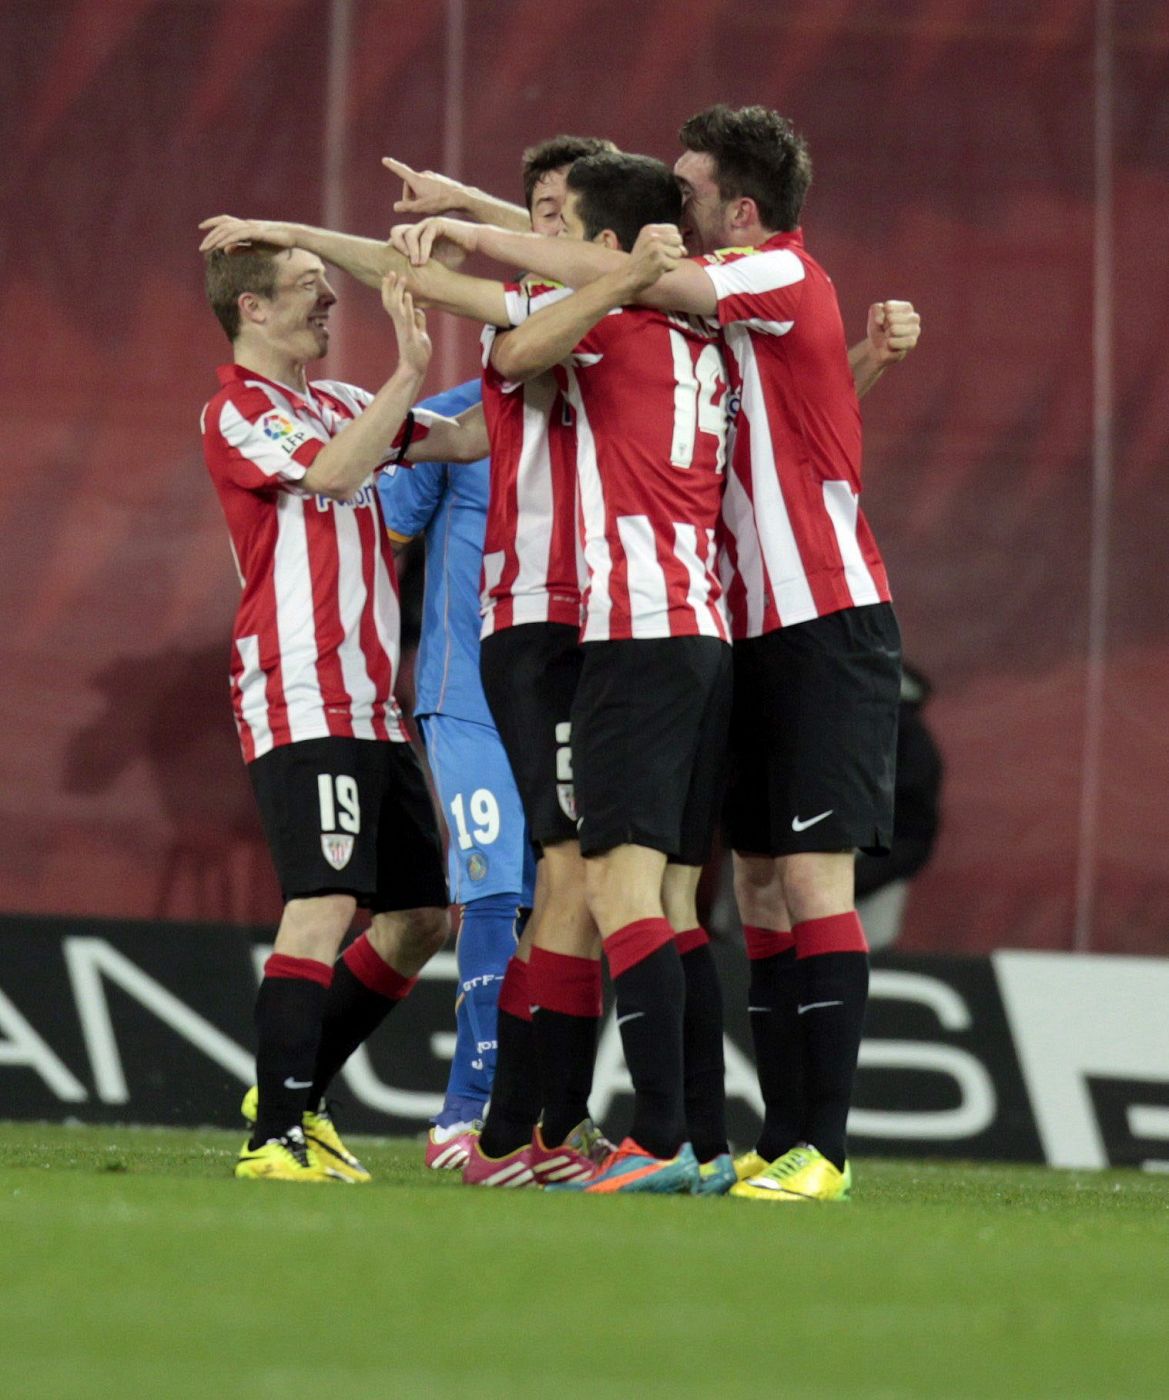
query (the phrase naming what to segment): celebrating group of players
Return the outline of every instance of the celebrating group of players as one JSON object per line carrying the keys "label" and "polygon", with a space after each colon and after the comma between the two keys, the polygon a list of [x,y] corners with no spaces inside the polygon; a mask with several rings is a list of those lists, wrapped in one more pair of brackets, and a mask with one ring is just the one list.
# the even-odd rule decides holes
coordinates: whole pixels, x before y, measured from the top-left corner
{"label": "celebrating group of players", "polygon": [[[241,1178],[366,1181],[369,1175],[338,1137],[323,1095],[343,1062],[405,994],[448,930],[441,844],[423,778],[393,700],[398,618],[391,542],[441,520],[442,549],[427,552],[428,592],[444,587],[442,630],[459,595],[445,572],[451,549],[481,561],[481,695],[449,701],[450,639],[429,641],[442,666],[418,699],[432,769],[451,831],[450,867],[464,915],[459,944],[468,1075],[457,1068],[427,1156],[473,1183],[602,1193],[686,1191],[782,1202],[847,1199],[851,1182],[844,1135],[867,995],[868,949],[853,903],[853,850],[889,847],[901,651],[884,568],[860,508],[860,395],[918,340],[919,318],[905,301],[874,304],[864,340],[847,350],[833,284],[805,249],[798,222],[812,172],[805,142],[775,111],[717,105],[686,121],[675,168],[594,139],[556,138],[525,153],[523,210],[445,178],[386,161],[405,183],[397,208],[428,216],[379,242],[296,225],[221,217],[205,222],[208,294],[235,352],[204,415],[204,451],[227,518],[244,591],[233,636],[235,718],[287,903],[257,999],[257,1086],[244,1101],[254,1127],[235,1168]],[[726,1140],[721,993],[695,895],[721,813],[751,965],[750,1015],[766,1116],[756,1148],[733,1160]],[[377,394],[304,375],[328,345],[326,260],[379,289],[398,338],[399,365]],[[485,322],[482,404],[450,417],[413,404],[431,352],[420,304]],[[614,1148],[588,1117],[604,951],[636,1104],[629,1135]],[[523,271],[520,282],[468,277],[458,267],[473,252]],[[372,910],[370,927],[334,962],[358,902]],[[529,840],[538,858],[532,895],[522,865]],[[515,944],[515,912],[531,901],[532,914]]]}

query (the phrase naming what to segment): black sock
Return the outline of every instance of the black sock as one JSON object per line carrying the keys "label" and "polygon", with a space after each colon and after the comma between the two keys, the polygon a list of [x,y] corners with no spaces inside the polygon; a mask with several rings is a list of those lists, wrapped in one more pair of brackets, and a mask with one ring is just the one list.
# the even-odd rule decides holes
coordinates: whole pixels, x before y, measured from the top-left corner
{"label": "black sock", "polygon": [[318,981],[300,977],[264,976],[256,999],[258,1115],[251,1139],[253,1149],[271,1138],[283,1136],[292,1126],[300,1127],[304,1110],[308,1104],[321,1027],[326,988]]}
{"label": "black sock", "polygon": [[495,1158],[505,1156],[529,1142],[540,1112],[541,1105],[534,1050],[533,1022],[504,1009],[499,1007],[497,1036],[498,1046],[492,1092],[487,1118],[478,1144],[484,1155]]}
{"label": "black sock", "polygon": [[812,955],[799,960],[800,1024],[803,1034],[807,1115],[803,1137],[841,1170],[846,1158],[846,1125],[862,1034],[869,982],[869,957],[865,952],[837,952]]}
{"label": "black sock", "polygon": [[630,1136],[645,1151],[658,1158],[673,1158],[685,1139],[686,1125],[683,1087],[683,1026],[686,991],[686,981],[677,949],[672,941],[627,968],[614,978],[617,1024],[621,1034],[625,1057],[635,1089],[635,1110]]}
{"label": "black sock", "polygon": [[798,1013],[800,982],[794,946],[772,956],[750,960],[749,1014],[758,1078],[765,1108],[764,1121],[756,1149],[765,1160],[772,1162],[805,1137],[804,1108],[803,1030]]}
{"label": "black sock", "polygon": [[543,1112],[541,1134],[545,1145],[551,1147],[563,1143],[568,1135],[588,1114],[588,1099],[591,1091],[596,1047],[598,1020],[591,1016],[577,1016],[540,1007],[533,1012],[532,1025]]}
{"label": "black sock", "polygon": [[333,1079],[355,1050],[369,1038],[400,1000],[388,998],[368,987],[354,975],[342,958],[334,966],[333,980],[324,1002],[320,1042],[316,1058],[309,1104],[315,1110]]}
{"label": "black sock", "polygon": [[685,1010],[683,1027],[685,1112],[688,1135],[699,1161],[706,1162],[730,1150],[727,1142],[722,997],[717,970],[709,942],[680,955],[685,981]]}

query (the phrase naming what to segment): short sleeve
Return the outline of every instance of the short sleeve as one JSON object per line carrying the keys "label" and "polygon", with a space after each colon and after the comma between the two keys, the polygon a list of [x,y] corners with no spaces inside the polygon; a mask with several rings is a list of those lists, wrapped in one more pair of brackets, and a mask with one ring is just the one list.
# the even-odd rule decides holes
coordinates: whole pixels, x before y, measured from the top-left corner
{"label": "short sleeve", "polygon": [[775,334],[785,334],[793,326],[801,302],[805,283],[804,263],[791,248],[776,248],[758,252],[737,249],[723,250],[697,260],[713,283],[718,300],[717,315],[719,323],[724,326],[737,322],[749,322],[756,329]]}
{"label": "short sleeve", "polygon": [[299,483],[326,441],[311,428],[276,407],[262,391],[251,390],[220,401],[216,421],[208,424],[209,433],[220,436],[223,450],[215,455],[218,466],[235,484],[245,489],[261,491]]}
{"label": "short sleeve", "polygon": [[[531,315],[571,295],[573,289],[558,283],[539,281],[505,284],[505,298],[512,328],[522,325]],[[497,334],[506,334],[505,329],[489,325],[481,332],[482,365],[485,377],[501,393],[512,393],[520,387],[519,382],[507,380],[501,376],[491,363],[491,355]]]}
{"label": "short sleeve", "polygon": [[573,289],[554,282],[540,281],[532,281],[525,283],[505,284],[505,298],[511,326],[518,326],[541,310],[571,295]]}

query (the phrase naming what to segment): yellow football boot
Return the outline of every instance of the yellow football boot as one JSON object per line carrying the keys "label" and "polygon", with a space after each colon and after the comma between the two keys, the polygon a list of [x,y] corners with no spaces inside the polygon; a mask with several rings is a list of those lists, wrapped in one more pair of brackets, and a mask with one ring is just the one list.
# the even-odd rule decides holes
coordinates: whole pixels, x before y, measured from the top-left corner
{"label": "yellow football boot", "polygon": [[245,1142],[235,1165],[234,1174],[236,1178],[247,1180],[273,1180],[312,1183],[322,1183],[344,1180],[339,1174],[321,1166],[310,1158],[303,1132],[295,1127],[282,1137],[269,1139],[254,1150]]}
{"label": "yellow football boot", "polygon": [[735,1157],[734,1166],[737,1181],[741,1181],[759,1174],[767,1169],[770,1164],[769,1160],[763,1157],[755,1150],[751,1149]]}
{"label": "yellow football boot", "polygon": [[327,1110],[323,1109],[317,1112],[306,1111],[303,1116],[303,1126],[310,1157],[316,1159],[319,1165],[330,1170],[356,1184],[368,1183],[372,1179],[370,1173],[353,1153],[343,1143]]}
{"label": "yellow football boot", "polygon": [[739,1199],[764,1200],[780,1203],[796,1203],[812,1201],[848,1201],[851,1185],[851,1170],[847,1162],[843,1173],[816,1149],[805,1143],[793,1148],[761,1172],[737,1183],[728,1194]]}
{"label": "yellow football boot", "polygon": [[[369,1172],[354,1154],[343,1143],[327,1110],[315,1112],[305,1111],[301,1119],[310,1162],[326,1170],[332,1179],[341,1179],[358,1185],[372,1180]],[[253,1085],[246,1093],[241,1104],[241,1113],[246,1122],[254,1124],[257,1116],[258,1089]]]}

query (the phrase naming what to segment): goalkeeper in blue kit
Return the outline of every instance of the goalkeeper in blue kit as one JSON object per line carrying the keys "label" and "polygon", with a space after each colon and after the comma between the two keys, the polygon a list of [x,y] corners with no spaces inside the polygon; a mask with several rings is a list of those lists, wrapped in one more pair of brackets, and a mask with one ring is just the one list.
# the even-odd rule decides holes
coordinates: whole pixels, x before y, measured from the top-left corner
{"label": "goalkeeper in blue kit", "polygon": [[[452,901],[462,908],[457,947],[459,990],[456,1003],[456,1041],[444,1104],[429,1133],[426,1155],[428,1167],[461,1169],[490,1097],[497,1044],[497,1001],[504,973],[516,946],[519,922],[532,903],[535,864],[520,799],[479,679],[479,586],[489,486],[489,464],[484,459],[472,464],[419,463],[411,469],[382,473],[377,482],[390,538],[401,544],[422,533],[425,539],[426,563],[421,641],[417,660],[415,712],[449,836],[448,863]],[[423,401],[421,407],[453,416],[479,402],[481,387],[477,379]]]}

